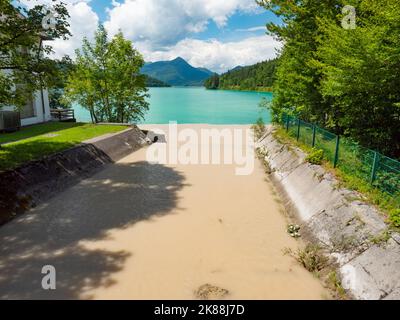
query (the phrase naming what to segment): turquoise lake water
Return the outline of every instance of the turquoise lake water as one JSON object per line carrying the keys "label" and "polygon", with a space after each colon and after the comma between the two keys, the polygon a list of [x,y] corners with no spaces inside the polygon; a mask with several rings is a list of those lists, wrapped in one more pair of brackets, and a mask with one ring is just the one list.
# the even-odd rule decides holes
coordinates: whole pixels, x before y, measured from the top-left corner
{"label": "turquoise lake water", "polygon": [[[150,104],[150,109],[141,123],[148,124],[164,124],[174,120],[180,124],[198,123],[209,124],[252,124],[256,122],[258,118],[262,117],[266,123],[270,123],[270,115],[268,111],[259,107],[260,101],[264,98],[272,100],[272,93],[266,93],[216,90],[207,90],[204,88],[186,88],[175,87],[171,88],[149,88],[150,97],[148,100]],[[79,106],[74,106],[77,121],[90,122],[90,116],[88,111]]]}

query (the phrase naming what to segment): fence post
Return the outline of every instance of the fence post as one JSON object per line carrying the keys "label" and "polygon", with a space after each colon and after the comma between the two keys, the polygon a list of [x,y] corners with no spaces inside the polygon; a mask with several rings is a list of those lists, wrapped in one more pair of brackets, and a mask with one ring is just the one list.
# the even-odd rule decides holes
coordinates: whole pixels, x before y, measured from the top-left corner
{"label": "fence post", "polygon": [[379,165],[379,159],[380,161],[379,153],[375,151],[374,153],[374,157],[372,169],[370,182],[371,184],[376,180],[376,176]]}
{"label": "fence post", "polygon": [[298,123],[297,134],[297,142],[299,140],[300,136],[300,119],[297,119]]}
{"label": "fence post", "polygon": [[290,116],[288,115],[286,115],[286,132],[290,131],[289,130],[290,120]]}
{"label": "fence post", "polygon": [[336,142],[335,154],[334,161],[334,168],[336,168],[338,164],[339,158],[339,149],[340,141],[340,137],[341,136],[337,135]]}
{"label": "fence post", "polygon": [[312,145],[313,149],[315,147],[316,137],[316,127],[314,123],[313,126],[313,132],[312,141]]}

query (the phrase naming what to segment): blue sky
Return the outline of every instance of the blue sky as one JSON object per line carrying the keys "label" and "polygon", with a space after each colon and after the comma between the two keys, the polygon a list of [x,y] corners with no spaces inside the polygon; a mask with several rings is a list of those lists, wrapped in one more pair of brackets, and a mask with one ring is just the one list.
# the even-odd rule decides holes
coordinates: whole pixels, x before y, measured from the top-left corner
{"label": "blue sky", "polygon": [[[267,22],[271,22],[280,23],[280,19],[272,13],[260,8],[256,13],[236,12],[228,19],[228,25],[222,28],[218,27],[216,23],[212,21],[209,23],[206,30],[194,36],[197,39],[207,40],[210,39],[216,39],[229,41],[242,39],[253,35],[265,35],[266,29],[251,30],[254,28],[265,27]],[[97,14],[101,23],[107,21],[108,16],[107,9],[112,7],[110,0],[91,0],[90,5]]]}
{"label": "blue sky", "polygon": [[[266,23],[269,22],[280,23],[280,19],[272,13],[261,8],[255,13],[240,12],[239,11],[230,16],[226,27],[220,28],[215,22],[211,21],[208,25],[206,30],[198,34],[193,35],[194,38],[203,40],[214,39],[218,39],[222,41],[231,41],[243,39],[250,36],[257,36],[265,34],[266,29],[261,29],[261,27],[265,27]],[[97,14],[101,23],[107,21],[108,16],[107,9],[112,7],[110,0],[91,0],[90,5]],[[253,29],[257,28],[257,30]],[[215,0],[220,1],[222,0]]]}
{"label": "blue sky", "polygon": [[[255,0],[63,0],[66,4],[71,17],[70,21],[73,37],[67,41],[56,40],[53,44],[57,56],[68,55],[74,56],[74,50],[80,47],[83,37],[91,39],[98,23],[103,23],[111,36],[121,30],[125,35],[143,55],[146,61],[171,60],[178,56],[185,58],[188,62],[197,67],[205,67],[217,72],[224,72],[238,65],[250,65],[276,56],[276,51],[281,45],[270,36],[266,35],[266,23],[271,21],[279,24],[280,20],[271,13],[256,5]],[[35,3],[50,3],[52,0],[19,0],[31,7]]]}
{"label": "blue sky", "polygon": [[239,12],[235,14],[229,18],[228,23],[226,27],[220,28],[213,22],[210,23],[208,29],[195,37],[197,38],[205,40],[212,38],[215,38],[224,41],[235,41],[250,37],[251,36],[260,36],[265,34],[267,30],[266,30],[265,26],[267,22],[272,21],[279,24],[279,19],[275,15],[270,12],[264,10],[258,14],[248,14]]}

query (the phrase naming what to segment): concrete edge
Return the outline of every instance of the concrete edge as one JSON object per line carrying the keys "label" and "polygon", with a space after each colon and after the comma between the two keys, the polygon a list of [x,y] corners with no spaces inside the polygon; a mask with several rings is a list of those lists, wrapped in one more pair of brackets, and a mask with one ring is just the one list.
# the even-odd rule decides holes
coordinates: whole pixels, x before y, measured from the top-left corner
{"label": "concrete edge", "polygon": [[400,254],[399,235],[394,233],[387,237],[388,227],[385,223],[385,218],[376,208],[360,200],[360,195],[356,192],[339,187],[338,181],[321,167],[305,162],[306,155],[299,149],[279,142],[274,136],[274,126],[269,126],[264,136],[256,143],[256,147],[261,151],[270,170],[272,180],[281,194],[285,205],[289,213],[301,222],[303,231],[312,242],[319,244],[335,263],[344,288],[353,298],[366,300],[377,299],[400,299]]}
{"label": "concrete edge", "polygon": [[101,170],[108,164],[115,162],[147,144],[146,136],[136,125],[124,130],[116,133],[103,135],[86,141],[69,149],[63,151],[23,165],[13,170],[5,171],[0,173],[0,225],[6,223],[11,220],[16,216],[25,212],[68,188],[89,177]]}

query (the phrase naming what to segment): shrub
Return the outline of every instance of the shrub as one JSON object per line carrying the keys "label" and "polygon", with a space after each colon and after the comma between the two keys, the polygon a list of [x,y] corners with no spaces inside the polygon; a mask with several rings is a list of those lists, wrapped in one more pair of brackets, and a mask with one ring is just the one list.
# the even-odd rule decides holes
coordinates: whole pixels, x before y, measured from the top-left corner
{"label": "shrub", "polygon": [[312,152],[309,154],[305,160],[310,163],[316,165],[321,165],[323,161],[324,157],[324,152],[322,149],[316,150],[318,149],[313,148]]}
{"label": "shrub", "polygon": [[400,228],[400,209],[393,209],[395,210],[391,210],[389,214],[389,219],[392,225],[397,228]]}
{"label": "shrub", "polygon": [[328,266],[329,260],[322,252],[320,246],[312,244],[308,244],[304,249],[298,249],[295,253],[289,248],[285,248],[283,251],[285,255],[289,255],[296,259],[305,269],[311,272],[318,272]]}
{"label": "shrub", "polygon": [[253,128],[255,133],[255,137],[258,139],[260,139],[263,135],[265,131],[265,124],[262,118],[260,117],[257,121],[255,125],[253,125]]}
{"label": "shrub", "polygon": [[320,248],[318,246],[309,244],[302,250],[298,250],[296,260],[302,265],[309,271],[312,272],[319,271],[326,267],[328,262],[328,259],[320,252]]}
{"label": "shrub", "polygon": [[346,299],[346,292],[342,285],[341,281],[339,277],[336,272],[337,271],[331,271],[328,276],[327,281],[328,287],[332,290],[336,291],[337,294],[340,299]]}

